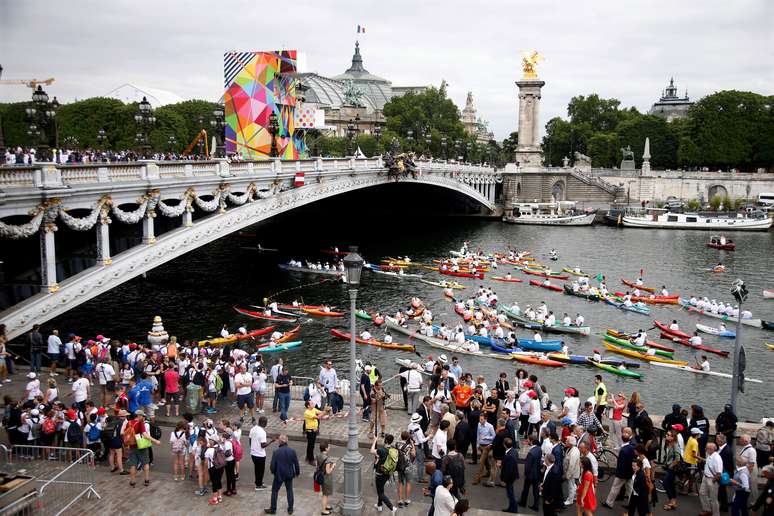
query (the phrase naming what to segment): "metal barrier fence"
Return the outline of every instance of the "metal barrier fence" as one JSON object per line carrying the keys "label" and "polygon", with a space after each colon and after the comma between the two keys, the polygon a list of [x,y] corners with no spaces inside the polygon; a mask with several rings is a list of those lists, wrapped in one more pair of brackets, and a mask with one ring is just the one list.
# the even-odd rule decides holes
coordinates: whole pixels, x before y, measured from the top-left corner
{"label": "metal barrier fence", "polygon": [[[23,471],[34,478],[36,490],[9,504],[4,503],[5,496],[12,495],[13,491],[0,497],[0,516],[9,516],[15,514],[30,514],[29,509],[35,514],[56,516],[64,512],[83,496],[101,498],[95,489],[94,453],[89,449],[20,445],[14,445],[9,449],[1,445],[4,461],[0,468],[7,471]],[[36,496],[33,504],[31,494]],[[16,512],[7,512],[12,509]]]}

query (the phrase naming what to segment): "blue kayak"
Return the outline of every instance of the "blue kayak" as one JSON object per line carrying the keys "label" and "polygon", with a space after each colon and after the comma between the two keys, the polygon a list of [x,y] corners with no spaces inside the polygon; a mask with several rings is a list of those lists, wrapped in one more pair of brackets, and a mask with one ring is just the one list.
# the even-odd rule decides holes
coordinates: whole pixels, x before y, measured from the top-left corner
{"label": "blue kayak", "polygon": [[524,351],[523,349],[516,347],[506,347],[495,343],[491,345],[492,351],[503,353],[520,353]]}
{"label": "blue kayak", "polygon": [[258,351],[259,353],[284,351],[300,346],[302,343],[302,341],[291,341],[268,346],[259,348]]}
{"label": "blue kayak", "polygon": [[650,308],[643,304],[638,303],[628,307],[622,302],[610,297],[606,297],[605,300],[606,303],[626,311],[629,311],[645,315],[650,315]]}
{"label": "blue kayak", "polygon": [[517,342],[518,346],[526,350],[533,351],[549,352],[550,351],[557,351],[561,350],[563,341],[559,340],[549,340],[540,342],[530,339],[517,338]]}

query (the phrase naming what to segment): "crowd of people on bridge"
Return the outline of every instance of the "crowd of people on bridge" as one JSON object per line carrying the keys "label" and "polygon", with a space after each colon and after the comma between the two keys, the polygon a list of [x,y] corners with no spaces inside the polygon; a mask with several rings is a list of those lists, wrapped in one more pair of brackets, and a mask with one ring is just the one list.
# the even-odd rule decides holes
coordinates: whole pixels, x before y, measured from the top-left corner
{"label": "crowd of people on bridge", "polygon": [[[638,393],[609,392],[600,374],[586,385],[565,387],[561,401],[553,402],[540,376],[520,368],[514,377],[503,371],[496,379],[478,375],[473,361],[441,355],[424,363],[405,363],[398,374],[406,420],[387,422],[385,382],[376,364],[364,364],[357,389],[364,405],[359,417],[371,424],[373,471],[377,510],[397,511],[412,504],[412,486],[420,484],[431,505],[430,516],[461,515],[469,509],[471,487],[505,488],[501,498],[506,512],[516,512],[521,506],[550,515],[574,506],[579,514],[593,514],[599,505],[611,507],[621,498],[629,514],[646,515],[659,506],[665,510],[679,510],[678,490],[697,488],[704,516],[729,508],[735,514],[746,514],[749,507],[770,515],[774,509],[773,420],[763,424],[754,436],[738,432],[736,416],[728,405],[715,419],[713,440],[711,424],[701,405],[675,406],[657,427]],[[135,488],[141,471],[143,485],[149,485],[154,446],[168,445],[173,456],[173,479],[193,481],[196,493],[215,505],[237,494],[243,436],[248,438],[256,491],[263,491],[267,453],[272,446],[269,468],[273,476],[269,514],[276,513],[279,489],[286,488],[289,512],[293,511],[293,482],[303,468],[287,439],[295,429],[289,416],[291,404],[305,404],[300,422],[307,443],[306,460],[322,493],[321,514],[330,514],[334,472],[337,467],[329,442],[316,442],[322,425],[344,415],[342,393],[349,389],[329,360],[323,362],[319,376],[291,395],[294,379],[281,359],[270,365],[260,353],[251,353],[240,346],[203,346],[174,338],[155,346],[100,336],[85,339],[71,333],[62,338],[54,328],[45,336],[37,326],[26,336],[32,364],[21,399],[5,395],[3,424],[13,445],[38,445],[52,454],[57,447],[87,448],[116,475],[128,475],[130,488]],[[12,357],[0,327],[0,364],[6,371]],[[274,439],[267,436],[270,422],[282,429]],[[664,486],[666,500],[658,500],[657,482]],[[264,401],[272,386],[271,409]],[[157,417],[167,426],[165,438]]]}
{"label": "crowd of people on bridge", "polygon": [[[102,150],[91,148],[80,149],[54,148],[51,151],[51,161],[60,164],[84,164],[130,162],[146,159],[157,161],[193,161],[209,159],[205,156],[196,153],[192,154],[184,154],[176,152],[152,152],[146,158],[140,153],[131,149],[115,150]],[[14,148],[6,148],[4,156],[4,165],[11,166],[28,166],[40,161],[38,151],[35,147],[29,148],[18,147]],[[236,155],[231,159],[240,160]]]}

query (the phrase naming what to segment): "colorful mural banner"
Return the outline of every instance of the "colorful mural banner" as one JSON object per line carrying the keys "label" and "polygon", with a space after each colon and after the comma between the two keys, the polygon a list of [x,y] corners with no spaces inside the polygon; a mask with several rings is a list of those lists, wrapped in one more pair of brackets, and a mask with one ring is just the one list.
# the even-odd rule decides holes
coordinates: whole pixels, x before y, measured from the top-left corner
{"label": "colorful mural banner", "polygon": [[226,127],[226,151],[228,155],[237,154],[244,159],[261,159],[271,156],[272,135],[269,126],[271,114],[276,114],[279,128],[276,135],[277,155],[283,159],[299,159],[299,143],[295,142],[296,74],[297,51],[293,50],[259,52],[228,52],[224,54],[224,78],[226,86],[224,96]]}

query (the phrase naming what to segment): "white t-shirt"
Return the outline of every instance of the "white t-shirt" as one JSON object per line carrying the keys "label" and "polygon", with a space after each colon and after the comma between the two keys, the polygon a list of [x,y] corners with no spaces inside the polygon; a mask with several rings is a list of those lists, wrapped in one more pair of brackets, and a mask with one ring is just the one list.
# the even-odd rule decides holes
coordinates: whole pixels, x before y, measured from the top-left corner
{"label": "white t-shirt", "polygon": [[48,345],[48,350],[47,350],[49,354],[58,354],[62,343],[60,338],[56,335],[53,334],[48,337],[47,343]]}
{"label": "white t-shirt", "polygon": [[72,391],[74,394],[74,400],[77,402],[84,402],[88,397],[88,388],[90,384],[88,379],[82,377],[75,381],[72,385]]}
{"label": "white t-shirt", "polygon": [[37,396],[41,394],[40,386],[40,382],[37,378],[27,383],[26,389],[28,392],[28,400],[32,400]]}
{"label": "white t-shirt", "polygon": [[115,376],[115,372],[112,366],[108,363],[99,363],[95,369],[100,385],[106,385],[107,382],[114,380]]}
{"label": "white t-shirt", "polygon": [[65,344],[65,353],[68,359],[73,360],[75,359],[74,342],[70,341]]}
{"label": "white t-shirt", "polygon": [[407,390],[413,392],[421,390],[422,382],[422,375],[417,371],[413,369],[410,369],[401,373],[399,375],[407,380]]}
{"label": "white t-shirt", "polygon": [[266,457],[266,453],[265,448],[261,445],[267,442],[267,438],[266,431],[261,427],[256,425],[251,428],[249,436],[250,444],[250,452],[252,456],[259,457]]}
{"label": "white t-shirt", "polygon": [[566,399],[564,406],[568,410],[567,416],[573,424],[577,421],[580,399],[574,396]]}
{"label": "white t-shirt", "polygon": [[251,393],[252,387],[252,378],[250,374],[245,372],[236,374],[234,378],[235,385],[240,382],[243,383],[243,386],[237,388],[236,393],[238,395],[246,395]]}

